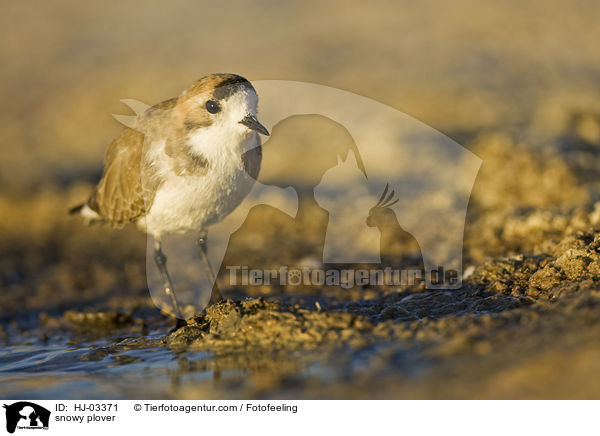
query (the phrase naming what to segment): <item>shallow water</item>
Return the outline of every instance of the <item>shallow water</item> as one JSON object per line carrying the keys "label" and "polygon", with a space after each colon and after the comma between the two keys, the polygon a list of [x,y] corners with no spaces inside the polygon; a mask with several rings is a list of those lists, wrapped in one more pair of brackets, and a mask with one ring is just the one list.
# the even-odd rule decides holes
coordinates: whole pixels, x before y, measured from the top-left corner
{"label": "shallow water", "polygon": [[118,359],[110,355],[98,360],[83,361],[82,358],[102,346],[109,346],[110,342],[97,342],[74,347],[65,343],[49,345],[22,345],[6,347],[0,351],[0,383],[2,387],[2,398],[32,398],[37,399],[48,398],[130,398],[131,395],[145,397],[158,387],[163,392],[170,383],[169,372],[177,368],[177,356],[170,350],[163,348],[124,351],[118,355]]}
{"label": "shallow water", "polygon": [[[65,342],[45,345],[16,345],[3,348],[0,352],[0,398],[17,398],[50,399],[62,398],[75,399],[85,399],[170,398],[177,397],[179,385],[193,383],[198,392],[202,392],[203,385],[213,385],[216,373],[210,369],[181,372],[182,361],[186,366],[207,358],[208,353],[197,351],[173,351],[165,347],[153,347],[123,350],[98,356],[98,351],[116,345],[112,340],[105,340],[78,344],[76,347]],[[238,377],[243,371],[230,371],[225,374],[221,372],[217,377]],[[127,339],[116,344],[126,345]],[[160,339],[149,337],[148,340]]]}

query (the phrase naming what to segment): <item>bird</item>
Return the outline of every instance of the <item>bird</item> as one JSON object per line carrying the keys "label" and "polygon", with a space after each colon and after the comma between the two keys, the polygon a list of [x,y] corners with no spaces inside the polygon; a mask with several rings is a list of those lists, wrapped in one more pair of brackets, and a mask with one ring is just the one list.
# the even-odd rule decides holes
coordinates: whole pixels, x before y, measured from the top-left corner
{"label": "bird", "polygon": [[268,131],[257,119],[258,95],[252,84],[240,75],[224,73],[209,74],[195,81],[178,96],[149,107],[137,115],[132,126],[123,130],[107,148],[102,176],[87,201],[70,209],[70,213],[82,216],[86,223],[103,222],[117,228],[132,223],[154,238],[154,259],[161,276],[165,293],[169,299],[178,322],[185,322],[167,267],[167,258],[162,249],[161,239],[164,235],[199,232],[198,244],[207,275],[213,286],[209,305],[222,300],[207,254],[207,242],[208,227],[223,220],[239,205],[252,188],[260,171],[262,154],[260,134],[270,136]]}

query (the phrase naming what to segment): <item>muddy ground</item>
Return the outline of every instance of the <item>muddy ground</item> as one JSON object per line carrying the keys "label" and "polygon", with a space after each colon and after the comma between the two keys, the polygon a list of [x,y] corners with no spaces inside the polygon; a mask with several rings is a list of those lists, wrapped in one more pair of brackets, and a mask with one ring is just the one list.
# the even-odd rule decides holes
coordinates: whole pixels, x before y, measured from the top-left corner
{"label": "muddy ground", "polygon": [[[562,143],[554,149],[530,150],[501,134],[486,134],[474,140],[470,148],[485,160],[471,201],[465,239],[465,283],[459,291],[431,291],[419,287],[380,289],[289,288],[277,291],[254,287],[223,290],[228,301],[211,307],[172,333],[173,322],[152,304],[145,283],[145,237],[132,228],[116,231],[103,227],[84,227],[64,214],[64,206],[88,187],[45,191],[32,198],[2,197],[2,224],[11,230],[1,232],[3,291],[1,296],[2,396],[94,396],[198,398],[218,397],[299,398],[594,398],[600,391],[597,379],[600,333],[600,203],[594,202],[597,175],[590,159],[599,159],[594,151],[600,143],[587,141],[574,128],[564,132]],[[518,180],[504,169],[518,166]],[[39,378],[51,389],[35,386]],[[70,386],[80,386],[75,394]]]}
{"label": "muddy ground", "polygon": [[[309,2],[236,7],[250,22],[228,13],[224,26],[209,26],[222,15],[219,6],[205,6],[201,15],[189,13],[193,5],[182,1],[166,10],[128,6],[75,6],[66,1],[45,7],[10,6],[1,25],[11,35],[0,42],[3,57],[11,60],[2,71],[4,102],[9,102],[0,119],[3,148],[0,177],[0,398],[596,398],[600,397],[600,118],[596,5],[592,2],[522,4],[508,0],[477,9],[465,1],[454,2],[452,13],[440,14],[435,1],[401,6]],[[402,110],[454,138],[484,160],[468,208],[463,251],[464,287],[449,292],[419,288],[314,288],[224,287],[226,301],[197,314],[175,332],[173,320],[159,311],[150,298],[146,281],[146,237],[130,226],[117,231],[101,226],[86,227],[65,212],[86,197],[98,176],[105,147],[120,128],[109,116],[123,111],[119,98],[136,98],[151,103],[171,97],[198,76],[215,71],[236,71],[252,79],[281,78],[326,84],[368,96]],[[233,27],[249,34],[258,27],[271,29],[256,36],[252,51],[239,46]],[[224,45],[208,49],[199,42],[207,37]],[[289,31],[296,16],[302,32]]]}

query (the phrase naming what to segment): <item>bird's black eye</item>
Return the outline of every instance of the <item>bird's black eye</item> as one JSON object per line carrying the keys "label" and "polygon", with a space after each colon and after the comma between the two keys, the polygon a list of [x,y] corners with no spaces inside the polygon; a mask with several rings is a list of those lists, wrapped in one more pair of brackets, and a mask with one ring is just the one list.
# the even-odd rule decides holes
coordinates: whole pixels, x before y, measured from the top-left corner
{"label": "bird's black eye", "polygon": [[208,112],[212,114],[216,114],[217,113],[221,110],[220,106],[216,101],[212,100],[208,100],[205,105]]}

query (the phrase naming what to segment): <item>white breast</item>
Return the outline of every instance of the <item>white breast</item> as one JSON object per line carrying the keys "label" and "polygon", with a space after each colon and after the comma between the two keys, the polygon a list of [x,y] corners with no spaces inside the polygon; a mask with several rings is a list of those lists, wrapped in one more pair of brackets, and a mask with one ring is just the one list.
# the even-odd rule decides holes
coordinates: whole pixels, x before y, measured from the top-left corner
{"label": "white breast", "polygon": [[[219,147],[218,152],[204,153],[210,164],[207,174],[179,176],[168,170],[168,165],[160,165],[164,171],[162,176],[163,182],[157,191],[149,212],[139,224],[145,227],[146,232],[158,237],[163,234],[202,230],[211,225],[220,221],[235,209],[249,192],[255,182],[244,169],[242,154],[247,150],[260,145],[257,133],[250,133],[245,139],[229,142],[231,146]],[[165,163],[169,158],[164,154]]]}

